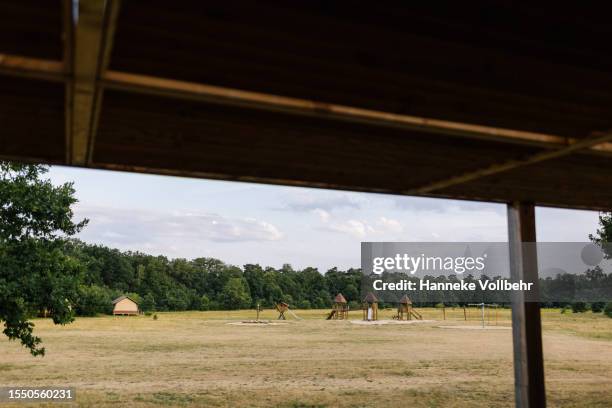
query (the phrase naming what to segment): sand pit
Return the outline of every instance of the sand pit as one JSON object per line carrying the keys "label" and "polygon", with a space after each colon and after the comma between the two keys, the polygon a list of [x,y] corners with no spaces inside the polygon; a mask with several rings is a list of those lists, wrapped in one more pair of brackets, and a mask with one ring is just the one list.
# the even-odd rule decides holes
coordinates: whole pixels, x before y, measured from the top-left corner
{"label": "sand pit", "polygon": [[402,321],[398,320],[379,320],[373,321],[353,320],[349,320],[350,323],[360,325],[406,325],[426,323],[432,323],[436,320],[411,320],[407,321],[407,320]]}
{"label": "sand pit", "polygon": [[511,327],[507,326],[491,326],[473,325],[455,325],[449,326],[451,325],[447,326],[436,326],[437,328],[448,329],[453,329],[476,330],[511,330]]}
{"label": "sand pit", "polygon": [[285,322],[273,322],[266,320],[259,320],[261,321],[253,320],[248,320],[250,321],[232,322],[226,323],[229,325],[248,326],[253,327],[270,326],[285,325],[289,323]]}

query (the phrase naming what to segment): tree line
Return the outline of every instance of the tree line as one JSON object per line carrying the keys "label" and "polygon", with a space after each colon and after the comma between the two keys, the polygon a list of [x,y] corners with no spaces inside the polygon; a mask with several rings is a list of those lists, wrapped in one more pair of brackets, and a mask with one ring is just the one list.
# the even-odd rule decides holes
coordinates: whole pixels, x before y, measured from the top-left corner
{"label": "tree line", "polygon": [[296,308],[329,308],[336,293],[342,293],[350,301],[353,307],[358,307],[361,273],[359,269],[340,270],[333,268],[322,274],[317,268],[309,267],[298,271],[287,264],[278,269],[250,263],[241,268],[213,258],[175,259],[129,251],[124,252],[101,245],[92,245],[76,240],[67,240],[64,253],[83,267],[76,305],[76,314],[88,316],[112,312],[112,300],[122,294],[126,294],[138,302],[142,311],[225,310],[253,308],[258,304],[262,307],[273,307],[278,301],[283,301]]}
{"label": "tree line", "polygon": [[[77,314],[86,316],[112,312],[112,300],[122,294],[126,294],[138,303],[142,311],[227,310],[261,307],[272,307],[278,302],[283,301],[295,308],[330,308],[336,294],[341,293],[349,300],[351,309],[361,308],[361,296],[371,288],[370,277],[362,277],[360,269],[339,270],[335,267],[322,274],[317,268],[309,267],[298,271],[287,264],[278,269],[250,263],[241,268],[213,258],[179,259],[148,255],[140,252],[124,252],[101,245],[92,245],[76,240],[66,242],[64,252],[71,258],[76,260],[83,270],[76,306]],[[599,268],[594,268],[581,275],[565,274],[539,279],[540,302],[543,307],[564,307],[576,302],[586,303],[590,299],[605,299],[610,297],[612,289],[612,274],[606,274]],[[409,294],[416,306],[427,307],[441,303],[452,306],[473,303],[497,303],[502,305],[511,303],[510,292],[499,292],[479,289],[475,284],[478,289],[473,291],[414,291]],[[459,277],[451,276],[426,276],[426,280],[438,282],[457,282]],[[396,300],[381,296],[381,307],[394,307],[403,293],[398,292]],[[385,281],[400,281],[406,275],[386,276]],[[469,275],[462,278],[468,282],[477,282],[477,277]],[[500,278],[483,276],[478,279],[492,281]],[[600,309],[599,302],[595,302],[595,310]]]}

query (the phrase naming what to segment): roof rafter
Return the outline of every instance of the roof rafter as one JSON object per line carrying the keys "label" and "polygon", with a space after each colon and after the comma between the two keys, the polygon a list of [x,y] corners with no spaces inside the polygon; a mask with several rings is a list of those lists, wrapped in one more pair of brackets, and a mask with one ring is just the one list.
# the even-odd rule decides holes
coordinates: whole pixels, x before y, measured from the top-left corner
{"label": "roof rafter", "polygon": [[[491,140],[517,144],[538,146],[556,151],[580,143],[585,139],[569,138],[557,135],[508,129],[405,115],[256,92],[109,70],[107,71],[120,1],[84,0],[80,2],[79,21],[75,30],[67,24],[65,31],[64,61],[55,61],[4,54],[0,54],[0,74],[40,79],[67,83],[66,104],[67,153],[68,163],[86,166],[91,160],[91,155],[104,88],[182,99],[196,100],[225,105],[242,106],[255,109],[269,110],[353,122],[484,140]],[[591,153],[612,154],[612,142],[607,141],[586,146]],[[65,17],[68,22],[72,22],[72,13]],[[491,167],[502,169],[505,164]],[[65,8],[72,4],[67,1]]]}
{"label": "roof rafter", "polygon": [[72,70],[73,75],[68,94],[67,99],[72,105],[66,109],[66,116],[71,118],[71,123],[67,130],[70,149],[69,163],[75,165],[85,165],[91,162],[92,149],[102,97],[102,90],[98,84],[98,79],[108,66],[118,11],[119,2],[115,0],[80,0],[79,5],[79,13],[73,35]]}
{"label": "roof rafter", "polygon": [[[340,120],[348,122],[370,124],[440,134],[485,140],[491,140],[544,147],[554,149],[567,146],[580,140],[557,135],[509,129],[405,115],[341,105],[223,87],[149,76],[108,70],[103,76],[101,80],[105,88],[183,99],[275,111]],[[603,153],[612,153],[612,143],[606,143],[595,146],[591,150]]]}
{"label": "roof rafter", "polygon": [[66,75],[64,105],[65,141],[65,159],[66,163],[70,163],[72,144],[72,109],[73,103],[72,98],[73,76],[72,68],[73,70],[74,31],[74,25],[73,4],[72,0],[65,0],[62,2],[63,12],[63,64]]}
{"label": "roof rafter", "polygon": [[65,80],[67,76],[64,69],[64,65],[62,61],[58,61],[25,57],[7,54],[0,54],[0,74],[13,76],[52,81],[57,82],[61,82]]}
{"label": "roof rafter", "polygon": [[405,191],[404,193],[408,195],[420,195],[429,193],[478,179],[484,177],[500,173],[528,165],[569,155],[580,150],[588,149],[592,147],[612,140],[612,131],[608,132],[597,132],[591,137],[574,142],[565,147],[554,150],[549,150],[532,155],[522,159],[513,159],[501,163],[497,163],[487,167],[479,169],[446,179],[434,182]]}

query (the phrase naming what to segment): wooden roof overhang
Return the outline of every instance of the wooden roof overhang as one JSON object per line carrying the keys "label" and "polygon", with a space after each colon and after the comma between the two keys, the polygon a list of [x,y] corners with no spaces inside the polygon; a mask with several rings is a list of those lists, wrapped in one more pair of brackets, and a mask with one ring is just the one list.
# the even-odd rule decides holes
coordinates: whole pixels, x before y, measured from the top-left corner
{"label": "wooden roof overhang", "polygon": [[359,3],[331,2],[221,2],[142,0],[80,0],[77,7],[73,1],[0,0],[0,157],[5,159],[186,176],[497,202],[528,201],[539,205],[604,210],[612,210],[612,57],[607,12],[567,9],[556,3],[554,14],[544,5],[515,6],[507,2],[449,2],[446,6],[399,2]]}

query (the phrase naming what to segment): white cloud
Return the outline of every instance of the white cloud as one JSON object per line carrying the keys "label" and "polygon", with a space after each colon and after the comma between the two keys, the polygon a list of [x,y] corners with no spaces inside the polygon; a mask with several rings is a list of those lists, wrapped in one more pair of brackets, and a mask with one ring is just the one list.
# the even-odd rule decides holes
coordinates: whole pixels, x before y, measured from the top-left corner
{"label": "white cloud", "polygon": [[[288,261],[297,267],[318,266],[322,270],[335,266],[345,268],[359,266],[359,241],[503,241],[507,239],[505,206],[500,204],[410,197],[291,187],[283,187],[124,173],[108,171],[53,167],[49,175],[56,183],[74,180],[80,204],[75,209],[79,217],[87,216],[92,220],[78,237],[88,242],[102,244],[124,250],[136,250],[173,257],[213,256],[233,264],[254,263],[279,266]],[[597,227],[597,213],[543,209],[538,208],[538,240],[551,240],[582,241]],[[255,218],[245,218],[245,211]]]}
{"label": "white cloud", "polygon": [[313,210],[313,214],[314,213],[318,216],[321,221],[325,223],[329,221],[331,216],[330,213],[322,209],[318,208],[317,208]]}
{"label": "white cloud", "polygon": [[356,210],[360,209],[366,200],[364,196],[359,194],[334,191],[329,192],[321,191],[314,192],[307,190],[300,191],[292,190],[287,200],[285,208],[294,211],[302,212],[307,211],[312,211],[318,209],[324,210],[329,212],[335,209],[352,209]]}
{"label": "white cloud", "polygon": [[503,204],[481,202],[462,200],[456,200],[436,198],[403,196],[390,196],[391,203],[398,209],[403,210],[422,212],[433,212],[442,213],[452,211],[471,212],[494,211],[501,214],[505,214],[505,208]]}
{"label": "white cloud", "polygon": [[380,232],[399,233],[403,232],[404,228],[400,221],[395,219],[389,218],[383,216],[379,218],[376,224],[377,228],[375,229]]}
{"label": "white cloud", "polygon": [[282,232],[274,225],[266,221],[250,218],[229,217],[211,213],[177,212],[170,212],[94,207],[83,206],[79,205],[75,212],[78,217],[86,217],[90,219],[90,223],[79,236],[87,241],[90,237],[95,243],[101,239],[108,245],[118,245],[124,247],[131,245],[147,248],[151,246],[161,245],[167,247],[183,242],[231,242],[264,241],[277,241],[284,237]]}
{"label": "white cloud", "polygon": [[330,222],[330,217],[329,213],[318,213],[325,225],[318,229],[345,234],[361,239],[368,237],[375,238],[385,237],[389,238],[391,234],[399,234],[403,232],[404,228],[401,222],[395,219],[382,216],[377,218],[375,222],[371,222],[366,220],[352,218],[347,220]]}
{"label": "white cloud", "polygon": [[355,219],[351,219],[346,221],[332,224],[322,229],[325,229],[331,231],[348,234],[357,238],[364,238],[368,233],[373,231],[373,228],[366,223]]}

